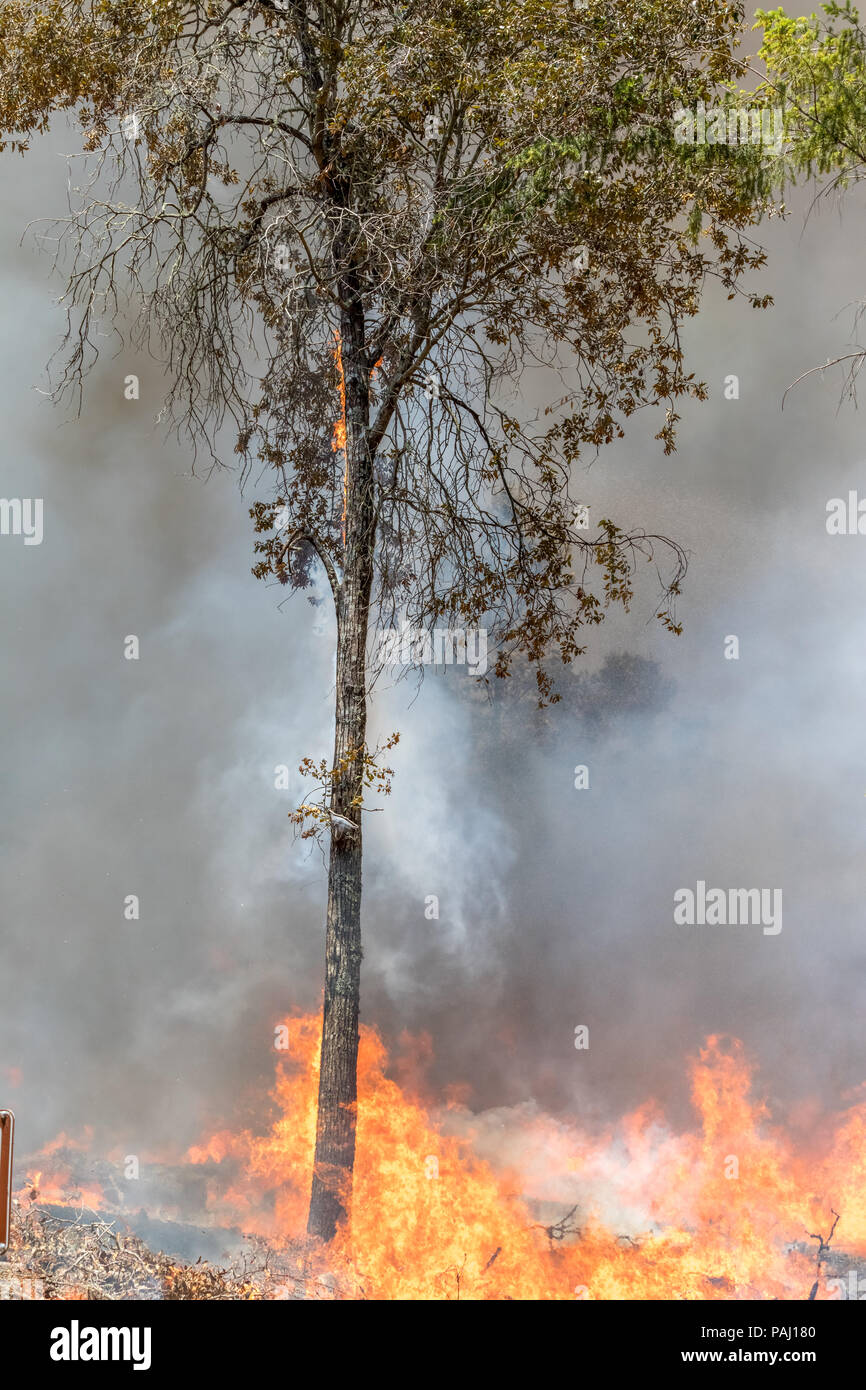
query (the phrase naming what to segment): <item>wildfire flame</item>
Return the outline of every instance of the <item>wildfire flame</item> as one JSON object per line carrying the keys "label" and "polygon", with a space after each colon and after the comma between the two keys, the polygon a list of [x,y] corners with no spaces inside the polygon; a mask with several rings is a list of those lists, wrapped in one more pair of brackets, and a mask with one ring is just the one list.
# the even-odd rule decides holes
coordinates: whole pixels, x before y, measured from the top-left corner
{"label": "wildfire flame", "polygon": [[342,356],[342,339],[339,329],[334,329],[335,344],[333,356],[338,369],[338,386],[340,401],[340,411],[334,424],[332,438],[332,452],[343,452],[345,457],[341,532],[344,549],[346,544],[346,525],[348,474],[348,456],[346,452],[347,437],[346,420],[346,398],[345,377]]}
{"label": "wildfire flame", "polygon": [[[866,1101],[848,1111],[824,1155],[798,1153],[789,1139],[770,1124],[765,1105],[751,1097],[752,1072],[741,1045],[711,1036],[691,1067],[692,1097],[701,1122],[694,1133],[673,1135],[654,1106],[643,1106],[614,1130],[591,1139],[575,1128],[538,1115],[525,1120],[520,1133],[521,1170],[542,1173],[548,1197],[565,1181],[582,1190],[579,1236],[569,1240],[534,1217],[522,1195],[527,1183],[519,1170],[503,1174],[473,1151],[470,1112],[453,1103],[437,1122],[387,1076],[385,1048],[373,1029],[362,1030],[359,1066],[358,1144],[351,1229],[338,1240],[336,1253],[362,1293],[379,1298],[663,1299],[806,1298],[817,1272],[809,1233],[829,1231],[831,1207],[842,1214],[837,1243],[850,1255],[866,1250],[866,1198],[862,1184]],[[220,1132],[189,1152],[191,1162],[234,1163],[240,1177],[213,1200],[218,1209],[264,1235],[298,1240],[303,1236],[315,1134],[319,1019],[290,1019],[292,1057],[280,1063],[273,1097],[281,1112],[268,1135]],[[604,1208],[627,1212],[643,1224],[638,1235],[625,1238],[605,1220]]]}
{"label": "wildfire flame", "polygon": [[74,1178],[71,1169],[66,1165],[56,1165],[47,1177],[40,1169],[26,1179],[22,1193],[30,1204],[85,1207],[95,1211],[101,1209],[105,1200],[104,1191],[99,1184],[83,1185]]}
{"label": "wildfire flame", "polygon": [[[341,528],[342,542],[345,549],[346,543],[346,523],[348,488],[348,456],[346,451],[347,441],[346,410],[346,394],[345,377],[342,356],[342,337],[339,329],[334,329],[335,346],[333,355],[337,366],[340,404],[339,413],[333,427],[332,438],[332,452],[344,452],[345,457]],[[372,369],[370,375],[371,382],[382,360],[381,356]]]}
{"label": "wildfire flame", "polygon": [[[288,1019],[290,1050],[279,1057],[273,1097],[277,1116],[268,1134],[220,1130],[189,1150],[185,1161],[204,1167],[213,1219],[304,1251],[305,1268],[327,1273],[343,1297],[391,1299],[665,1299],[806,1298],[817,1276],[821,1298],[838,1296],[816,1264],[817,1239],[841,1213],[833,1246],[851,1257],[866,1253],[866,1189],[863,1182],[866,1092],[858,1094],[836,1124],[816,1127],[825,1138],[807,1152],[772,1122],[766,1106],[753,1095],[753,1074],[741,1043],[711,1036],[691,1066],[691,1094],[699,1122],[692,1132],[674,1133],[651,1102],[607,1131],[590,1137],[575,1125],[531,1111],[513,1113],[506,1143],[498,1131],[497,1146],[512,1153],[512,1170],[504,1172],[484,1157],[484,1121],[455,1100],[435,1115],[388,1074],[389,1058],[375,1030],[361,1029],[357,1155],[351,1225],[328,1250],[310,1252],[305,1225],[314,1147],[320,1035],[318,1015]],[[561,1214],[577,1202],[571,1224],[539,1219],[537,1199]]]}

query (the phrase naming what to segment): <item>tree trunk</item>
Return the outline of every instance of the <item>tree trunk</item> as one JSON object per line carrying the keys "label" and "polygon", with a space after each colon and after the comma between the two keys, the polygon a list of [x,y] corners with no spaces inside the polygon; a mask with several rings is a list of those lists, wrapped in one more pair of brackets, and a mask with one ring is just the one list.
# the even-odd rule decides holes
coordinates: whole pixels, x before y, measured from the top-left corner
{"label": "tree trunk", "polygon": [[362,843],[360,804],[351,804],[362,795],[367,711],[366,648],[376,526],[373,464],[369,448],[369,372],[365,354],[363,313],[358,305],[343,313],[342,354],[346,396],[346,504],[343,578],[337,600],[337,652],[334,769],[346,762],[344,773],[334,780],[330,810],[356,824],[351,832],[334,825],[331,831],[326,929],[324,1006],[315,1157],[307,1232],[329,1242],[349,1213],[355,1150],[359,1024],[361,941]]}

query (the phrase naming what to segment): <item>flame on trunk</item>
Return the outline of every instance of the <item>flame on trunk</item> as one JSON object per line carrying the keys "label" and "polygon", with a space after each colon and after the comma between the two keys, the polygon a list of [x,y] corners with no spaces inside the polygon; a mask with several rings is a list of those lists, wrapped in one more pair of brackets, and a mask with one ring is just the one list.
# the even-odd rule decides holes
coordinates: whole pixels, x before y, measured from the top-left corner
{"label": "flame on trunk", "polygon": [[[339,329],[334,329],[335,346],[333,355],[338,369],[338,386],[340,401],[340,410],[333,427],[332,438],[332,452],[343,452],[345,459],[343,482],[341,533],[344,549],[346,544],[346,525],[348,481],[347,429],[346,424],[346,395],[345,376],[342,355],[342,337]],[[381,356],[372,369],[370,378],[371,382],[382,360]]]}
{"label": "flame on trunk", "polygon": [[346,544],[346,522],[348,475],[348,456],[346,450],[347,440],[346,417],[346,398],[345,377],[342,358],[342,338],[339,329],[334,329],[335,344],[333,356],[338,369],[338,385],[340,400],[340,411],[333,428],[332,441],[332,452],[342,451],[345,459],[344,468],[341,533],[344,549]]}

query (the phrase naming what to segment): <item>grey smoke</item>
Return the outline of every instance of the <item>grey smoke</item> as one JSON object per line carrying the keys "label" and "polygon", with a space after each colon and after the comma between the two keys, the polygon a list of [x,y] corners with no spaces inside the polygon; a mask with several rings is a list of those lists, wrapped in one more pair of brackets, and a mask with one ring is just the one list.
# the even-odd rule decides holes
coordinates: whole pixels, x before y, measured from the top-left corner
{"label": "grey smoke", "polygon": [[[480,696],[460,670],[380,687],[373,718],[380,736],[401,730],[393,795],[367,824],[364,1017],[392,1038],[406,1027],[433,1035],[429,1095],[466,1080],[476,1110],[528,1105],[594,1123],[657,1093],[676,1123],[690,1118],[684,1064],[710,1031],[742,1036],[779,1113],[808,1096],[832,1106],[866,1075],[858,1033],[864,1002],[862,868],[866,823],[863,590],[866,539],[825,534],[825,501],[866,485],[861,416],[838,404],[838,377],[810,378],[779,406],[789,381],[844,348],[849,320],[836,317],[861,287],[861,204],[854,193],[841,221],[826,211],[762,229],[772,257],[760,284],[777,306],[761,314],[712,290],[686,344],[712,398],[685,411],[678,454],[664,458],[647,417],[633,419],[626,444],[606,451],[585,475],[589,513],[673,535],[692,553],[676,640],[654,623],[656,587],[648,566],[631,611],[588,633],[589,654],[562,682],[564,701],[542,718],[515,692]],[[288,1011],[318,1006],[325,875],[319,853],[293,841],[287,816],[302,786],[276,791],[273,769],[331,751],[332,617],[251,578],[253,529],[232,478],[191,479],[189,456],[153,424],[162,399],[158,367],[125,353],[101,359],[78,419],[56,412],[36,390],[61,326],[46,259],[17,241],[27,220],[64,209],[60,135],[14,166],[15,196],[3,199],[0,229],[5,332],[0,387],[7,437],[0,496],[44,499],[44,543],[1,537],[4,746],[2,868],[5,904],[0,982],[0,1101],[17,1109],[22,1150],[91,1123],[95,1144],[140,1154],[193,1141],[208,1124],[265,1124],[274,1023]],[[673,890],[697,882],[782,885],[786,927],[779,936],[673,926]],[[141,401],[124,401],[123,378],[140,373]],[[125,635],[139,635],[141,660],[123,660]],[[140,895],[141,920],[124,920],[125,895]],[[574,1051],[575,1025],[590,1026],[590,1051]],[[740,637],[740,661],[723,659],[726,635]],[[740,376],[740,400],[723,399],[727,374]],[[589,767],[590,789],[574,790],[574,765]],[[427,896],[439,896],[439,920],[424,917]]]}

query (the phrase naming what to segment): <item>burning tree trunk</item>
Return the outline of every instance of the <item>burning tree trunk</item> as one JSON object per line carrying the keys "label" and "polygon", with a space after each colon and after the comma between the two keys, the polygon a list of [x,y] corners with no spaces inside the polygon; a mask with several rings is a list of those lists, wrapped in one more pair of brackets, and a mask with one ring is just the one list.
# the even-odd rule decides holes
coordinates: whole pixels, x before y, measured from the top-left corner
{"label": "burning tree trunk", "polygon": [[326,928],[326,968],[315,1160],[308,1225],[308,1233],[330,1241],[349,1208],[355,1150],[361,947],[362,845],[361,813],[367,716],[366,649],[376,526],[373,461],[369,441],[369,366],[366,355],[364,314],[351,278],[343,288],[350,306],[344,311],[341,348],[345,394],[346,462],[344,535],[346,539],[343,579],[337,597],[337,650],[334,776],[330,807],[332,815],[353,823],[351,827],[332,822]]}

